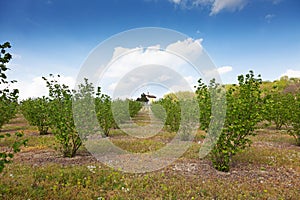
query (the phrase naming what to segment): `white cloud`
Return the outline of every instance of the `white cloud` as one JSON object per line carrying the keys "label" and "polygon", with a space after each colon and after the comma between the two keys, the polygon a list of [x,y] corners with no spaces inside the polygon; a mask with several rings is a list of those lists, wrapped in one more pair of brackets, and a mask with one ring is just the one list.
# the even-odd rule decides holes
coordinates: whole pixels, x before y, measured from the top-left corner
{"label": "white cloud", "polygon": [[[12,87],[14,88],[18,88],[19,90],[19,95],[21,100],[24,99],[26,99],[30,97],[37,97],[48,96],[48,88],[46,87],[46,83],[42,78],[41,76],[33,78],[31,81],[26,81],[18,80],[18,82]],[[73,88],[75,84],[75,80],[73,77],[65,76],[60,76],[59,83],[67,85],[72,89]]]}
{"label": "white cloud", "polygon": [[[173,3],[176,7],[179,6],[184,9],[192,9],[196,7],[210,9],[210,16],[215,15],[221,12],[222,11],[228,11],[233,12],[242,10],[250,1],[251,0],[168,0]],[[266,0],[275,5],[280,3],[283,0]]]}
{"label": "white cloud", "polygon": [[161,51],[159,45],[149,47],[145,49],[141,48],[125,49],[127,48],[119,47],[115,48],[112,59],[111,64],[105,73],[105,76],[112,78],[121,78],[123,75],[128,73],[137,67],[151,64],[154,65],[158,65],[174,67],[175,66],[179,67],[187,62],[177,55],[179,55],[190,60],[194,59],[201,53],[203,49],[201,43],[202,39],[195,40],[191,38],[186,39],[186,40],[173,43],[166,47],[166,51]]}
{"label": "white cloud", "polygon": [[113,58],[114,59],[115,59],[123,54],[124,54],[129,51],[130,51],[130,49],[121,47],[117,47],[114,49]]}
{"label": "white cloud", "polygon": [[[184,78],[191,86],[195,86],[198,84],[198,81],[200,77],[188,76],[184,77]],[[192,90],[195,90],[195,88],[193,87]]]}
{"label": "white cloud", "polygon": [[268,0],[270,1],[275,5],[280,3],[280,2],[284,0]]}
{"label": "white cloud", "polygon": [[168,0],[176,4],[180,4],[181,0]]}
{"label": "white cloud", "polygon": [[206,77],[210,77],[203,80],[208,82],[207,83],[211,80],[213,79],[217,79],[215,80],[220,81],[219,76],[221,79],[222,75],[223,75],[227,73],[232,71],[233,69],[233,67],[231,66],[224,66],[217,68],[213,69],[209,69],[203,72],[206,74]]}
{"label": "white cloud", "polygon": [[232,66],[224,66],[217,69],[217,70],[220,75],[225,74],[233,70]]}
{"label": "white cloud", "polygon": [[265,17],[265,21],[266,19],[267,23],[271,23],[272,19],[276,16],[273,14],[267,14]]}
{"label": "white cloud", "polygon": [[285,73],[281,75],[281,77],[284,76],[288,76],[290,78],[300,78],[300,70],[298,70],[288,69]]}
{"label": "white cloud", "polygon": [[[165,47],[165,51],[161,49],[160,45],[151,46],[146,48],[139,47],[130,49],[119,47],[115,48],[112,59],[110,63],[102,74],[99,84],[102,88],[103,92],[110,95],[116,91],[128,91],[143,84],[151,83],[160,83],[170,88],[174,89],[173,85],[177,89],[186,87],[189,83],[193,88],[199,78],[199,73],[189,62],[199,63],[207,57],[203,54],[202,39],[196,39],[188,38],[185,40],[179,41],[172,43]],[[205,62],[203,66],[207,66]],[[124,96],[123,93],[119,96]]]}
{"label": "white cloud", "polygon": [[185,57],[185,58],[189,58],[188,60],[193,59],[191,60],[195,59],[195,57],[199,56],[199,52],[200,54],[203,50],[202,44],[203,39],[199,39],[195,40],[191,38],[189,38],[183,41],[179,41],[175,43],[169,45],[166,49],[168,51],[174,52]]}
{"label": "white cloud", "polygon": [[225,10],[234,11],[243,9],[246,4],[247,4],[247,0],[215,0],[211,9],[211,11],[210,15],[215,15],[219,13],[220,11]]}
{"label": "white cloud", "polygon": [[167,75],[163,75],[157,78],[159,79],[157,80],[162,81],[160,82],[166,81],[171,79],[171,77]]}

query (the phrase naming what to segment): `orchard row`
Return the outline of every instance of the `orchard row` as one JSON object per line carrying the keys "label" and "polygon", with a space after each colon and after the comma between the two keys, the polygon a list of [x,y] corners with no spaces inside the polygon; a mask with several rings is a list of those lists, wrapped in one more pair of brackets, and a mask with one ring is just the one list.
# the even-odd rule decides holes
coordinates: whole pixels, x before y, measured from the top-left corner
{"label": "orchard row", "polygon": [[[262,82],[261,78],[251,71],[247,74],[238,76],[238,84],[224,86],[217,83],[213,80],[207,85],[200,78],[194,96],[188,98],[182,97],[178,98],[174,95],[168,95],[151,105],[151,109],[155,116],[164,122],[166,130],[179,133],[182,141],[190,140],[192,130],[198,128],[206,131],[206,139],[212,148],[208,156],[217,170],[224,171],[229,171],[231,157],[251,144],[249,137],[255,135],[255,130],[263,124],[270,125],[275,124],[277,129],[283,128],[296,139],[296,143],[300,146],[300,79],[286,79],[271,83]],[[119,124],[129,121],[143,108],[143,103],[132,100],[112,100],[109,96],[102,93],[100,86],[95,90],[94,86],[85,79],[83,83],[79,85],[77,90],[72,90],[67,86],[58,82],[59,76],[50,75],[50,78],[44,78],[46,84],[49,91],[48,97],[30,98],[18,104],[18,90],[11,90],[8,86],[12,81],[8,81],[5,73],[8,69],[6,66],[12,56],[5,50],[11,46],[8,42],[0,46],[1,51],[0,62],[0,131],[2,126],[15,116],[19,109],[31,125],[37,126],[40,134],[47,134],[49,130],[54,134],[61,147],[61,151],[65,157],[73,157],[82,144],[82,139],[93,132],[97,132],[103,137],[109,136],[111,130],[119,128]],[[27,141],[17,141],[13,147],[13,152],[0,152],[0,172],[12,156]],[[10,136],[1,133],[1,138]]]}

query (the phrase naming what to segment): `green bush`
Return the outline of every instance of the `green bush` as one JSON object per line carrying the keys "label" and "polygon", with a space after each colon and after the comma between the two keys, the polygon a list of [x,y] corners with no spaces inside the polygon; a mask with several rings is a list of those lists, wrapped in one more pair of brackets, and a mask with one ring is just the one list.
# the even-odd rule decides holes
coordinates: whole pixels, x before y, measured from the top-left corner
{"label": "green bush", "polygon": [[[5,66],[12,58],[10,54],[6,52],[6,49],[11,47],[10,43],[7,42],[2,45],[0,43],[0,101],[0,132],[3,125],[9,121],[10,119],[14,117],[17,110],[18,102],[17,104],[18,96],[18,90],[13,88],[12,92],[8,87],[9,83],[13,83],[16,81],[7,81],[7,77],[5,73],[9,69]],[[11,146],[9,146],[3,150],[0,151],[0,173],[4,170],[5,164],[10,163],[12,158],[14,157],[14,153],[19,152],[22,145],[26,145],[27,141],[18,139],[24,135],[21,133],[16,133],[16,139]],[[0,133],[0,141],[7,137],[11,137],[11,135],[7,133]]]}
{"label": "green bush", "polygon": [[101,90],[99,86],[96,96],[95,101],[95,105],[97,117],[99,123],[105,137],[108,137],[110,132],[111,128],[116,127],[112,112],[111,107],[112,102],[110,97],[108,95],[102,94],[101,95]]}
{"label": "green bush", "polygon": [[290,135],[292,135],[295,139],[298,146],[300,146],[300,92],[298,92],[287,105],[291,114],[290,122],[289,125],[291,126],[288,131]]}
{"label": "green bush", "polygon": [[19,92],[17,89],[13,89],[13,90],[9,88],[10,83],[13,83],[17,81],[9,81],[7,80],[6,71],[10,69],[5,65],[11,60],[12,56],[8,53],[7,54],[6,49],[11,47],[10,43],[7,42],[1,45],[0,43],[0,52],[1,50],[0,57],[0,131],[2,127],[2,126],[15,116],[17,110],[18,102],[18,96]]}
{"label": "green bush", "polygon": [[49,110],[49,100],[45,97],[41,97],[43,98],[30,98],[21,102],[21,111],[26,120],[28,121],[30,125],[35,126],[37,126],[40,134],[43,135],[48,133],[49,125],[50,127]]}
{"label": "green bush", "polygon": [[[60,149],[64,157],[74,157],[77,151],[82,144],[81,138],[80,138],[75,126],[73,118],[72,105],[72,99],[74,95],[74,91],[71,91],[68,86],[63,84],[59,84],[54,75],[50,75],[50,79],[43,77],[47,84],[49,91],[49,116],[51,127],[55,136],[58,141],[60,145]],[[61,77],[58,74],[57,78]]]}
{"label": "green bush", "polygon": [[141,102],[128,99],[125,101],[128,101],[129,105],[129,109],[130,117],[132,117],[136,116],[143,106],[143,102],[142,104]]}
{"label": "green bush", "polygon": [[[161,120],[165,122],[165,127],[169,130],[175,132],[177,132],[179,129],[181,117],[181,109],[179,100],[173,99],[169,96],[164,97],[166,98],[161,99],[158,101],[154,102],[151,108],[152,111],[155,116],[156,117]],[[164,111],[161,110],[163,109]]]}
{"label": "green bush", "polygon": [[[23,137],[23,133],[16,132],[15,135],[16,138],[12,145],[8,147],[5,151],[1,151],[0,154],[0,173],[2,172],[6,164],[10,163],[13,160],[11,160],[14,156],[15,153],[20,152],[20,147],[24,145],[24,146],[26,145],[28,140],[21,140],[19,139]],[[11,134],[7,133],[5,134],[0,134],[0,141],[6,138],[11,137]]]}
{"label": "green bush", "polygon": [[238,152],[250,145],[251,141],[247,136],[255,135],[254,131],[258,122],[262,119],[260,114],[262,106],[260,86],[262,82],[259,75],[256,79],[254,74],[251,70],[247,75],[243,76],[243,75],[238,76],[239,85],[235,87],[230,88],[226,95],[226,100],[227,106],[225,123],[221,134],[216,144],[210,153],[210,158],[212,161],[215,168],[220,171],[229,171],[231,158]]}
{"label": "green bush", "polygon": [[294,99],[293,95],[289,93],[285,94],[279,91],[272,91],[264,97],[264,110],[263,108],[264,119],[270,122],[271,123],[275,123],[276,127],[278,130],[282,128],[282,126],[288,126],[291,116],[290,107],[289,105]]}
{"label": "green bush", "polygon": [[117,126],[121,124],[122,124],[126,123],[130,121],[131,117],[134,117],[139,111],[142,107],[143,104],[142,103],[138,101],[134,101],[129,99],[124,100],[120,99],[116,99],[111,102],[111,107],[113,115],[114,120]]}
{"label": "green bush", "polygon": [[213,90],[216,86],[214,82],[214,80],[212,80],[209,86],[208,86],[202,82],[202,78],[198,80],[198,84],[195,94],[196,92],[196,97],[198,101],[199,109],[200,109],[199,116],[200,129],[207,131],[208,128],[211,120],[211,111],[212,107],[211,96],[212,88]]}

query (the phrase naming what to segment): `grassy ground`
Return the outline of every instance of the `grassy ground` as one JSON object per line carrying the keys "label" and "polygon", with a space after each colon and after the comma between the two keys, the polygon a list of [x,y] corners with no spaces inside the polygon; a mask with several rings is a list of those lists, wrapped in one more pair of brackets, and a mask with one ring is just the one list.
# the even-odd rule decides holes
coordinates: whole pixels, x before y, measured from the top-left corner
{"label": "grassy ground", "polygon": [[[0,199],[103,199],[296,199],[300,199],[300,148],[296,146],[293,138],[280,131],[272,129],[262,129],[257,131],[257,136],[252,138],[253,145],[233,158],[231,169],[230,173],[222,173],[214,170],[208,159],[199,159],[198,154],[203,138],[203,132],[198,132],[192,145],[182,157],[172,164],[160,170],[148,173],[142,173],[138,174],[126,173],[112,169],[96,161],[84,148],[80,149],[77,156],[73,158],[63,158],[56,150],[57,144],[53,135],[39,135],[35,127],[30,127],[20,114],[19,116],[4,127],[5,132],[23,131],[25,135],[29,140],[27,147],[23,148],[21,152],[16,155],[12,164],[7,165],[0,177]],[[161,148],[171,141],[175,134],[163,131],[149,139],[139,139],[127,136],[119,130],[114,130],[109,139],[121,148],[133,152],[143,153],[156,150]],[[137,124],[146,127],[149,118],[143,113],[134,120]],[[13,137],[1,142],[0,149],[13,141]]]}

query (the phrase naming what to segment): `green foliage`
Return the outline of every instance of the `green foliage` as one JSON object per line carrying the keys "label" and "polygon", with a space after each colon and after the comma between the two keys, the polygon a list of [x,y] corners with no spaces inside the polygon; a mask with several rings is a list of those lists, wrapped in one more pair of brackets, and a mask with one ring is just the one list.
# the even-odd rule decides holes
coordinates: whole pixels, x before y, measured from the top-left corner
{"label": "green foliage", "polygon": [[74,122],[75,122],[77,132],[80,134],[81,139],[86,139],[87,136],[96,132],[98,132],[94,128],[98,126],[98,122],[93,118],[96,116],[95,109],[95,105],[94,107],[95,102],[94,93],[95,95],[94,87],[91,82],[90,84],[87,79],[84,79],[84,82],[79,84],[77,88],[77,89],[72,91],[72,103]]}
{"label": "green foliage", "polygon": [[129,111],[130,117],[132,117],[136,116],[143,106],[143,104],[141,102],[135,101],[129,99],[125,100],[128,101],[129,105]]}
{"label": "green foliage", "polygon": [[273,90],[266,95],[263,100],[264,100],[264,107],[263,112],[262,112],[264,116],[263,118],[271,123],[271,122],[275,123],[276,127],[278,130],[282,128],[282,126],[288,126],[291,116],[290,108],[290,104],[294,99],[293,95],[289,93],[285,94],[277,90]]}
{"label": "green foliage", "polygon": [[275,124],[276,125],[276,129],[280,129],[284,127],[288,129],[288,133],[296,139],[296,143],[300,146],[300,141],[299,137],[300,127],[299,123],[300,111],[299,97],[300,89],[300,78],[289,78],[285,76],[280,79],[280,80],[268,83],[268,87],[266,87],[266,83],[264,83],[264,100],[263,119]]}
{"label": "green foliage", "polygon": [[[8,69],[5,65],[11,60],[12,56],[8,53],[6,51],[7,48],[11,48],[10,42],[7,42],[2,45],[0,43],[0,50],[1,48],[0,57],[0,132],[2,127],[2,126],[15,116],[18,104],[17,100],[19,91],[16,89],[10,90],[8,85],[17,81],[7,81],[7,77],[5,73]],[[21,146],[26,144],[27,140],[18,140],[24,135],[20,133],[15,133],[17,139],[13,142],[12,146],[10,146],[6,149],[0,152],[0,173],[3,171],[5,164],[10,163],[12,158],[14,157],[14,153],[19,152]],[[0,141],[6,137],[10,137],[12,135],[8,134],[4,134],[0,133]]]}
{"label": "green foliage", "polygon": [[191,134],[194,127],[198,126],[199,117],[198,114],[198,104],[195,97],[195,94],[189,91],[178,91],[180,92],[166,94],[163,99],[161,99],[153,104],[150,108],[156,117],[165,122],[165,125],[168,130],[173,131],[178,133],[182,141],[189,141],[191,138]]}
{"label": "green foliage", "polygon": [[161,100],[154,102],[151,106],[151,110],[156,118],[157,118],[164,122],[166,129],[170,131],[178,133],[182,141],[187,141],[191,139],[191,134],[194,127],[197,127],[199,119],[198,114],[198,107],[196,99],[186,98],[173,98],[176,96],[171,95],[167,95]]}
{"label": "green foliage", "polygon": [[199,109],[198,104],[196,99],[180,99],[179,102],[181,111],[179,133],[178,131],[181,140],[184,141],[189,141],[194,138],[191,137],[196,130],[197,132],[199,125]]}
{"label": "green foliage", "polygon": [[[8,147],[8,148],[6,151],[0,152],[0,173],[2,172],[6,164],[10,163],[12,158],[13,158],[15,153],[20,152],[20,147],[26,144],[28,140],[20,140],[21,137],[23,137],[23,134],[18,132],[14,134],[16,138],[12,145],[13,146]],[[8,133],[4,134],[0,134],[0,141],[5,138],[7,137],[11,137],[12,136]]]}
{"label": "green foliage", "polygon": [[0,43],[0,96],[0,131],[2,127],[2,126],[15,116],[17,110],[18,102],[17,104],[18,95],[19,91],[17,89],[13,89],[13,90],[9,88],[10,84],[15,82],[17,81],[9,81],[7,80],[6,71],[10,68],[7,68],[6,64],[11,60],[12,56],[8,53],[6,51],[7,48],[11,48],[11,46],[9,42],[5,43],[1,45]]}
{"label": "green foliage", "polygon": [[20,106],[23,115],[29,123],[29,124],[33,126],[37,126],[40,134],[43,135],[48,133],[49,125],[50,127],[49,112],[49,99],[45,97],[41,97],[43,98],[30,98],[21,102],[21,108]]}
{"label": "green foliage", "polygon": [[126,123],[130,121],[131,117],[134,117],[139,111],[142,108],[143,104],[142,103],[138,101],[134,101],[129,99],[124,100],[120,99],[115,99],[117,100],[112,101],[112,111],[115,123],[116,123],[116,127],[117,126],[121,124]]}
{"label": "green foliage", "polygon": [[290,124],[291,128],[288,131],[290,135],[292,135],[295,139],[298,146],[300,146],[300,92],[298,92],[297,95],[294,96],[289,103],[288,106],[290,110],[289,111],[291,116],[290,120]]}
{"label": "green foliage", "polygon": [[[165,122],[165,125],[167,129],[171,131],[176,132],[178,131],[180,125],[181,115],[181,110],[179,101],[171,98],[172,97],[168,96],[165,98],[161,99],[158,101],[154,102],[151,108],[152,111],[156,117]],[[162,112],[161,109],[164,109],[165,112]]]}
{"label": "green foliage", "polygon": [[119,99],[117,99],[111,102],[111,108],[114,120],[117,126],[121,124],[129,121],[130,119],[129,108],[129,104],[123,100]]}
{"label": "green foliage", "polygon": [[202,82],[202,78],[198,80],[198,85],[196,91],[196,98],[197,98],[200,111],[199,114],[200,129],[205,130],[207,130],[209,126],[211,118],[211,111],[212,107],[211,96],[211,91],[215,86],[214,80],[212,80],[209,86]]}
{"label": "green foliage", "polygon": [[112,102],[110,97],[107,95],[101,93],[101,89],[99,86],[96,94],[95,103],[96,112],[98,121],[103,132],[104,136],[108,137],[111,129],[112,128],[115,126],[115,123],[112,112],[111,107]]}
{"label": "green foliage", "polygon": [[[78,133],[76,130],[73,118],[72,107],[72,99],[74,95],[74,91],[71,91],[68,86],[63,84],[59,84],[54,75],[50,75],[50,80],[44,77],[42,78],[46,81],[49,92],[49,116],[51,127],[56,138],[60,144],[61,148],[61,153],[62,151],[64,157],[74,157],[77,151],[82,143]],[[60,77],[58,74],[58,78]]]}
{"label": "green foliage", "polygon": [[165,97],[163,98],[167,98],[168,96],[173,99],[176,100],[190,100],[194,99],[195,95],[196,94],[190,91],[180,91],[173,93],[169,93],[163,96]]}
{"label": "green foliage", "polygon": [[257,124],[261,119],[260,113],[261,107],[261,93],[260,86],[262,82],[259,75],[259,78],[255,78],[254,74],[251,70],[246,76],[241,75],[238,77],[239,85],[238,87],[233,87],[227,92],[226,97],[227,107],[225,123],[221,134],[216,144],[210,153],[210,157],[212,161],[215,168],[220,171],[229,171],[229,166],[232,156],[234,155],[251,144],[251,142],[248,136],[255,135],[254,131]]}

